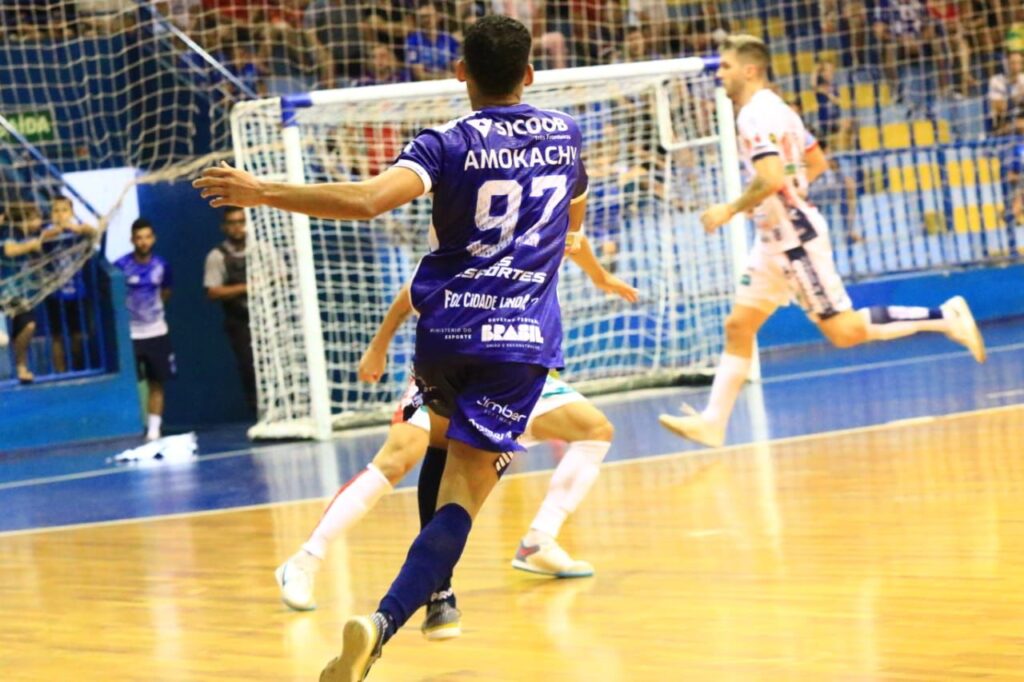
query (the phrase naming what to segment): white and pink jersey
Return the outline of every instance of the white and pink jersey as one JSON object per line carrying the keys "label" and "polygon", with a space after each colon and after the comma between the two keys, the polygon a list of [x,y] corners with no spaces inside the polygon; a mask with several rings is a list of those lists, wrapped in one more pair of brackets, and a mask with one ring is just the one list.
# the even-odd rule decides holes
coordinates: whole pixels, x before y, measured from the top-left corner
{"label": "white and pink jersey", "polygon": [[737,121],[740,156],[749,179],[754,177],[754,162],[766,156],[777,155],[781,157],[787,182],[781,191],[765,199],[754,209],[753,217],[762,247],[770,252],[781,253],[825,234],[826,224],[820,213],[802,197],[807,196],[807,182],[805,155],[816,143],[805,127],[801,118],[777,95],[766,88],[757,92],[740,111]]}

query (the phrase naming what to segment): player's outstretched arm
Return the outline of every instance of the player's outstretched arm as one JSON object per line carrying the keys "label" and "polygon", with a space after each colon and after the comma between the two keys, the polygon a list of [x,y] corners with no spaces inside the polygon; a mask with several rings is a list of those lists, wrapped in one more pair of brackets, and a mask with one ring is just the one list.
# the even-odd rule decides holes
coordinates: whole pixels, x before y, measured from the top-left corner
{"label": "player's outstretched arm", "polygon": [[713,205],[702,214],[701,220],[706,232],[711,233],[732,219],[736,214],[745,212],[755,207],[768,197],[782,190],[785,183],[784,167],[781,158],[778,154],[771,154],[757,159],[754,163],[755,176],[743,194],[733,202]]}
{"label": "player's outstretched arm", "polygon": [[316,184],[303,185],[262,181],[246,171],[224,164],[204,170],[202,176],[191,183],[201,191],[201,197],[209,199],[212,207],[233,206],[245,207],[268,206],[291,212],[303,213],[314,217],[349,220],[367,220],[392,210],[424,194],[423,182],[414,171],[399,167],[393,167],[366,181]]}
{"label": "player's outstretched arm", "polygon": [[409,294],[410,284],[406,283],[395,296],[390,307],[376,333],[363,355],[358,366],[358,376],[361,381],[375,383],[380,380],[386,367],[387,351],[395,335],[402,324],[413,311]]}
{"label": "player's outstretched arm", "polygon": [[607,293],[616,295],[631,303],[636,303],[638,299],[638,291],[619,278],[613,275],[604,268],[597,259],[588,238],[582,236],[578,250],[570,254],[570,258],[585,272],[594,285]]}

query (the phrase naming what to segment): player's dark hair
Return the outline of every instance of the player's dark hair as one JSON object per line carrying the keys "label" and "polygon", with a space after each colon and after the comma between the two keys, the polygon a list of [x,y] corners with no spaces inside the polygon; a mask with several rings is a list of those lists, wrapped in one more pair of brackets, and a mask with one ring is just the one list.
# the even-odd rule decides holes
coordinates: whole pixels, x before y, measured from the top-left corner
{"label": "player's dark hair", "polygon": [[512,94],[525,76],[531,52],[532,40],[529,30],[517,20],[501,15],[489,15],[480,19],[466,30],[463,46],[463,57],[468,71],[480,92],[485,95],[498,96]]}
{"label": "player's dark hair", "polygon": [[56,195],[51,198],[51,208],[52,205],[60,202],[64,202],[68,204],[73,204],[72,200],[68,197],[63,195]]}
{"label": "player's dark hair", "polygon": [[139,217],[132,223],[131,228],[131,233],[133,234],[137,231],[143,229],[149,229],[155,233],[152,223],[147,219],[143,217]]}
{"label": "player's dark hair", "polygon": [[744,34],[735,34],[727,37],[720,47],[721,52],[734,51],[741,62],[757,65],[767,74],[770,63],[770,52],[765,42],[755,36]]}

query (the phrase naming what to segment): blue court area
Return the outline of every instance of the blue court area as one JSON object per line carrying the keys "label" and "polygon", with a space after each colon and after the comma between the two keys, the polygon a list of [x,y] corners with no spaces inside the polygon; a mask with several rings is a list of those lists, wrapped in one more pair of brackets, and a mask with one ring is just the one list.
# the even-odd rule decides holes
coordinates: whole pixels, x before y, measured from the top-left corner
{"label": "blue court area", "polygon": [[[331,442],[249,443],[242,427],[199,432],[200,457],[190,464],[118,465],[108,461],[114,454],[141,443],[136,439],[9,453],[0,469],[0,532],[22,531],[81,523],[104,522],[321,498],[333,495],[339,485],[363,468],[383,441],[383,427],[348,432]],[[1024,318],[983,325],[990,357],[985,365],[977,365],[967,352],[935,334],[841,351],[822,344],[769,351],[762,355],[763,382],[745,387],[729,428],[728,443],[733,445],[1024,403]],[[678,453],[699,448],[660,429],[656,419],[660,412],[677,410],[682,401],[703,407],[708,387],[654,389],[595,398],[614,424],[617,436],[607,460],[624,460]],[[553,468],[558,445],[541,445],[514,460],[510,473]],[[415,485],[416,470],[402,484]]]}

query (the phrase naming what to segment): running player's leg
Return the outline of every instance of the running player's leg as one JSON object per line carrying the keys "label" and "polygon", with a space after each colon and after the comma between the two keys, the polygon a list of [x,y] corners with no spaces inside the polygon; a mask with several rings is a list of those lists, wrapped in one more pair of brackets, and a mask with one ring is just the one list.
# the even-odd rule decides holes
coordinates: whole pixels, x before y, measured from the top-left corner
{"label": "running player's leg", "polygon": [[790,295],[782,263],[756,246],[751,254],[747,269],[738,286],[735,305],[725,322],[725,346],[716,371],[707,405],[703,411],[698,413],[684,404],[685,415],[660,415],[659,420],[662,425],[681,436],[705,445],[716,447],[723,443],[727,425],[736,401],[749,374],[757,332],[778,306],[788,303]]}
{"label": "running player's leg", "polygon": [[438,507],[433,517],[412,543],[404,565],[374,615],[350,619],[345,625],[343,650],[340,656],[330,662],[320,678],[327,681],[360,679],[380,654],[382,647],[409,618],[451,574],[463,551],[473,520],[514,453],[523,449],[516,441],[523,431],[527,417],[541,394],[547,370],[541,366],[510,363],[497,363],[489,365],[468,365],[458,369],[417,367],[417,378],[424,378],[425,397],[432,410],[442,415],[450,414],[448,456],[438,495]]}
{"label": "running player's leg", "polygon": [[832,252],[825,241],[817,238],[798,249],[788,252],[789,262],[788,278],[794,294],[804,309],[830,342],[841,349],[872,341],[891,340],[923,332],[941,333],[967,348],[979,363],[985,360],[984,343],[965,300],[958,295],[937,308],[898,306],[875,306],[854,311],[844,285],[836,269]]}
{"label": "running player's leg", "polygon": [[366,515],[384,495],[390,492],[423,455],[429,439],[429,426],[424,416],[424,424],[413,421],[395,423],[389,428],[386,440],[367,467],[339,488],[307,540],[302,547],[274,572],[284,603],[295,610],[310,610],[315,608],[314,589],[315,577],[331,543]]}
{"label": "running player's leg", "polygon": [[602,412],[564,382],[549,378],[544,394],[531,417],[524,440],[539,441],[560,439],[568,442],[569,446],[553,473],[547,493],[526,535],[522,538],[512,563],[518,569],[561,578],[591,576],[594,571],[588,562],[575,560],[556,542],[563,523],[578,507],[591,489],[599,474],[601,463],[610,448],[614,432],[613,426]]}

